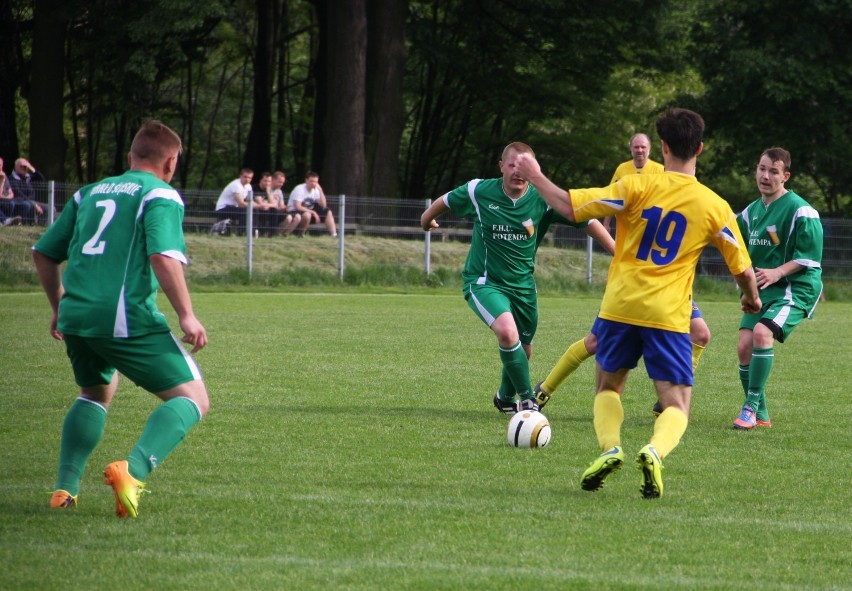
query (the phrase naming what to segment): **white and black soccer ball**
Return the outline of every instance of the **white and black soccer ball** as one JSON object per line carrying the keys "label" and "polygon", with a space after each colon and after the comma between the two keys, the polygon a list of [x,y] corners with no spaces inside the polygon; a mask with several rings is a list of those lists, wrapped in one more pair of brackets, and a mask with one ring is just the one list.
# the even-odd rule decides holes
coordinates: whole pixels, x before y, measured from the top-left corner
{"label": "white and black soccer ball", "polygon": [[515,414],[509,422],[507,432],[507,440],[510,446],[521,448],[543,448],[549,444],[551,437],[551,428],[547,417],[538,411],[522,411]]}

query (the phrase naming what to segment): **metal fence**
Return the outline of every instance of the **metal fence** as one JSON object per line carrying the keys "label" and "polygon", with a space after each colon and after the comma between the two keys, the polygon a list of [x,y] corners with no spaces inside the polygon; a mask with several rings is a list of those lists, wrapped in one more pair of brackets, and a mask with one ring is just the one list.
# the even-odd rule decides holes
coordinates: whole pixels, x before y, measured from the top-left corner
{"label": "metal fence", "polygon": [[[424,264],[428,272],[430,241],[470,241],[472,223],[450,213],[440,218],[440,228],[427,235],[420,228],[420,215],[428,205],[428,200],[407,200],[328,195],[327,199],[340,227],[338,240],[340,247],[339,269],[342,277],[346,238],[353,236],[371,236],[424,242]],[[830,279],[852,279],[852,219],[823,219],[824,235],[823,276]],[[188,233],[208,233],[216,221],[214,211],[219,191],[185,189],[181,191],[185,204],[184,230]],[[581,231],[557,224],[552,227],[544,244],[560,248],[582,249],[587,251],[589,260],[594,249],[601,249],[598,245],[591,246],[588,237]],[[59,212],[79,186],[49,182],[37,184],[37,200],[54,205]],[[697,271],[698,276],[728,278],[728,272],[720,253],[712,248],[707,248],[701,256]],[[253,237],[250,233],[246,238],[248,256],[246,260],[250,271],[254,246]],[[326,232],[324,226],[312,227],[310,232]]]}

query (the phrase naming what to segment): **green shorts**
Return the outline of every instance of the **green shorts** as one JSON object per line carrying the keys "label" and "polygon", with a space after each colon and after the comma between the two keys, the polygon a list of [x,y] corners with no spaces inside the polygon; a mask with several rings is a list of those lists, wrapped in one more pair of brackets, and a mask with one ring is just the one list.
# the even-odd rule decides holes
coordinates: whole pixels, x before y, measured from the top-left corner
{"label": "green shorts", "polygon": [[808,317],[808,313],[800,308],[790,305],[786,300],[778,300],[764,305],[759,313],[751,314],[744,314],[741,320],[740,329],[746,329],[753,330],[757,323],[761,323],[767,326],[772,332],[776,341],[783,343],[787,339],[797,325]]}
{"label": "green shorts", "polygon": [[76,382],[81,388],[109,384],[116,370],[141,387],[152,393],[161,392],[190,381],[203,379],[196,362],[180,341],[170,332],[159,332],[132,338],[86,337],[65,334],[66,352],[71,362]]}
{"label": "green shorts", "polygon": [[481,285],[469,284],[464,287],[464,296],[468,305],[477,315],[484,322],[490,327],[496,318],[503,313],[510,312],[514,319],[519,333],[521,344],[531,344],[537,329],[538,316],[537,297],[536,292],[520,292],[510,289],[487,284]]}

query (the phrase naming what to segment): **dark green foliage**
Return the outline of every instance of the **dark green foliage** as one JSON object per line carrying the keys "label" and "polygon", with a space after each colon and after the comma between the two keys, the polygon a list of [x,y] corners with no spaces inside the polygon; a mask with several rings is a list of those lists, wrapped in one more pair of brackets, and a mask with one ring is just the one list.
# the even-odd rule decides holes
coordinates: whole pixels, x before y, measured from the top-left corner
{"label": "dark green foliage", "polygon": [[852,182],[852,168],[848,164],[848,155],[852,146],[852,112],[848,107],[852,99],[852,48],[846,41],[852,22],[852,3],[847,0],[824,2],[796,2],[792,0],[742,1],[713,0],[701,3],[693,28],[696,64],[708,87],[701,103],[719,154],[711,175],[731,171],[731,163],[742,163],[737,171],[749,176],[763,149],[779,144],[792,152],[793,183],[798,176],[811,178],[816,208],[832,216],[852,213],[849,187]]}

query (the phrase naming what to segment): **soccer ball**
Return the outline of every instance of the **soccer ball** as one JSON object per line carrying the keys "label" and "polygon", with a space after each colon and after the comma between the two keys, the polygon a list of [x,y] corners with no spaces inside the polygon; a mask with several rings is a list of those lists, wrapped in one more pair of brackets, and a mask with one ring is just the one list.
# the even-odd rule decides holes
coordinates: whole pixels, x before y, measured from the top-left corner
{"label": "soccer ball", "polygon": [[551,438],[551,428],[548,420],[542,413],[535,411],[522,411],[515,414],[509,422],[507,432],[507,440],[510,446],[521,448],[541,448],[547,446]]}

